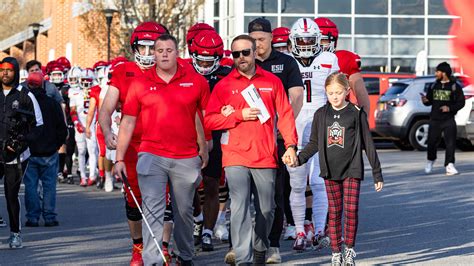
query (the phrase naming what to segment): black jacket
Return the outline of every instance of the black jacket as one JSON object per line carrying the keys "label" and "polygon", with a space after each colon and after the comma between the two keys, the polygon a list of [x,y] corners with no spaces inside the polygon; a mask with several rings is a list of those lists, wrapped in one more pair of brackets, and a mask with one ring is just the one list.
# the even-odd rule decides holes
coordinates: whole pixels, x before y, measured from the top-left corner
{"label": "black jacket", "polygon": [[[372,167],[374,182],[383,182],[383,180],[381,168],[377,153],[372,139],[367,120],[367,115],[364,110],[350,103],[347,107],[357,110],[356,125],[356,132],[352,156],[352,160],[347,173],[348,176],[363,180],[364,176],[364,168],[362,154],[362,149],[365,149],[368,160]],[[304,164],[317,152],[319,152],[320,172],[320,176],[326,179],[329,179],[328,165],[326,159],[326,144],[327,134],[325,117],[330,106],[328,102],[327,104],[316,111],[313,120],[311,131],[310,141],[304,148],[298,156],[299,164]]]}
{"label": "black jacket", "polygon": [[[427,106],[432,105],[430,117],[433,120],[445,121],[443,120],[453,119],[457,112],[464,107],[465,103],[464,95],[461,86],[452,79],[447,83],[442,83],[438,80],[428,89],[426,97],[428,100],[428,102],[423,104]],[[449,112],[442,112],[440,108],[445,105],[449,107]]]}
{"label": "black jacket", "polygon": [[40,138],[41,141],[33,141],[28,143],[31,151],[31,155],[37,157],[48,157],[54,154],[61,146],[64,143],[67,136],[67,129],[64,118],[63,112],[59,103],[57,103],[54,99],[47,96],[45,90],[41,88],[31,90],[38,102],[42,113],[44,126]]}
{"label": "black jacket", "polygon": [[[2,86],[2,91],[0,94],[0,103],[2,104],[2,108],[0,112],[0,135],[1,151],[0,162],[10,162],[16,159],[21,154],[28,150],[27,142],[37,140],[42,131],[43,123],[42,115],[38,104],[33,94],[26,88],[19,85],[19,66],[17,60],[11,57],[5,57],[0,63],[8,62],[14,66],[15,75],[13,83],[8,85],[12,87],[9,93],[5,96],[3,92],[3,83]],[[21,136],[18,148],[15,153],[8,151],[5,147],[10,140],[11,140],[12,132],[19,132]],[[25,120],[17,130],[13,130],[19,119],[12,119],[12,117],[20,118],[20,113],[24,114]]]}

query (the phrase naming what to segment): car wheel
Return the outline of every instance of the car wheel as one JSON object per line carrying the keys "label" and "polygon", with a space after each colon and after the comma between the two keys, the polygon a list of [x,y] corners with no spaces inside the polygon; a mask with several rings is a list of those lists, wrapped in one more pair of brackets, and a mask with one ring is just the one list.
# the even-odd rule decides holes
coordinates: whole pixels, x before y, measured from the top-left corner
{"label": "car wheel", "polygon": [[393,141],[394,145],[398,148],[403,151],[409,151],[414,149],[413,147],[408,141],[404,140],[395,140],[397,141]]}
{"label": "car wheel", "polygon": [[457,139],[456,142],[456,146],[462,151],[473,151],[474,149],[474,145],[467,139]]}
{"label": "car wheel", "polygon": [[426,151],[427,149],[428,135],[429,125],[428,120],[420,120],[415,123],[411,128],[409,134],[409,141],[412,146],[416,149],[420,151]]}

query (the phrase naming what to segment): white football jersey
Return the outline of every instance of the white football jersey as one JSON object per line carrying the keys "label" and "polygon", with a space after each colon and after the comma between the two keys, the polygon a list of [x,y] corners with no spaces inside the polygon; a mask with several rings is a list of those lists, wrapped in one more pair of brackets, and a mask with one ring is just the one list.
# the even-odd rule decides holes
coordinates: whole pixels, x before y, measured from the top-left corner
{"label": "white football jersey", "polygon": [[[90,100],[90,96],[89,93],[90,89],[86,90],[83,90],[79,88],[71,88],[68,93],[68,94],[70,101],[70,107],[76,107],[76,111],[80,122],[84,127],[86,124],[87,116],[89,109]],[[92,124],[96,123],[95,122],[95,117],[94,115],[94,120]]]}
{"label": "white football jersey", "polygon": [[327,98],[324,86],[326,79],[331,73],[339,71],[339,68],[337,56],[335,54],[328,52],[322,52],[317,56],[309,66],[304,66],[297,60],[298,64],[301,74],[304,86],[304,96],[303,105],[302,109],[309,109],[315,111],[321,107],[327,102]]}

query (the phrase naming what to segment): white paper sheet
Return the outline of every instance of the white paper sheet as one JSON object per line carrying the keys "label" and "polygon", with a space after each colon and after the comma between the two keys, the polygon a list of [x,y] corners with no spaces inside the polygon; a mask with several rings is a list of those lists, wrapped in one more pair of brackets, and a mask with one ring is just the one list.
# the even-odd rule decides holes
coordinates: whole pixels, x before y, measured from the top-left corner
{"label": "white paper sheet", "polygon": [[257,108],[260,110],[260,114],[258,116],[259,121],[260,119],[261,124],[265,123],[270,117],[270,115],[259,93],[256,88],[253,84],[250,84],[247,88],[242,91],[241,93],[244,98],[249,106],[252,108]]}

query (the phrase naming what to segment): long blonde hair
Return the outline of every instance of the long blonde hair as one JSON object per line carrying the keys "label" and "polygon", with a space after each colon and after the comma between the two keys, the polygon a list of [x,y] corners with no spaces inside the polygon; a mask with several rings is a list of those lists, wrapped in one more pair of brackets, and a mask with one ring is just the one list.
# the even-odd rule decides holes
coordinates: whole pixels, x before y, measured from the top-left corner
{"label": "long blonde hair", "polygon": [[334,83],[336,83],[342,86],[347,90],[350,88],[349,82],[345,74],[340,72],[334,72],[328,76],[325,82],[325,89],[330,85]]}

